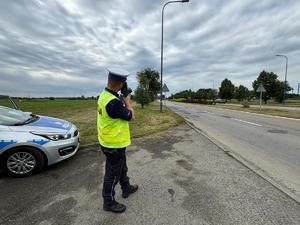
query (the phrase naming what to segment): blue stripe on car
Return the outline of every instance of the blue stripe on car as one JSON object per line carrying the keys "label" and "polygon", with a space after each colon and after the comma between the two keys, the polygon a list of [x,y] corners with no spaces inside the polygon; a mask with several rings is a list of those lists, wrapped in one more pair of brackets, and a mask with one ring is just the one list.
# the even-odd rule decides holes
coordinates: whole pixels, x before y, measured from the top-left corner
{"label": "blue stripe on car", "polygon": [[42,140],[32,140],[27,142],[31,142],[39,145],[43,145],[49,142],[50,141]]}
{"label": "blue stripe on car", "polygon": [[17,143],[17,142],[12,140],[10,141],[0,140],[0,149],[1,149],[9,145]]}

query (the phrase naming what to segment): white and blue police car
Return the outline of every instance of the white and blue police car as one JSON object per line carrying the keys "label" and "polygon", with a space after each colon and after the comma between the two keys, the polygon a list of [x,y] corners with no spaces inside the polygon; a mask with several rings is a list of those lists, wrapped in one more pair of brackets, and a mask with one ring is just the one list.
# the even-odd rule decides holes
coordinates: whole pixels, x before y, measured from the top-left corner
{"label": "white and blue police car", "polygon": [[6,96],[0,96],[0,100],[5,98],[10,100],[14,108],[11,108],[0,104],[0,170],[8,176],[17,177],[24,177],[40,171],[45,166],[53,164],[73,156],[79,150],[79,139],[80,135],[76,126],[70,122],[60,119],[45,116],[37,115],[19,110],[13,100]]}

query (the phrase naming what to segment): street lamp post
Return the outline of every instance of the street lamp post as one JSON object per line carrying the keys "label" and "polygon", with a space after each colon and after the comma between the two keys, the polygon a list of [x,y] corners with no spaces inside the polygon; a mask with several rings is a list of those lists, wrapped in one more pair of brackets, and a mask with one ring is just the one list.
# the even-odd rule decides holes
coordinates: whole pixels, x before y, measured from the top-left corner
{"label": "street lamp post", "polygon": [[162,112],[162,96],[163,80],[163,30],[164,14],[164,10],[166,6],[167,5],[171,3],[175,3],[180,2],[182,3],[189,2],[189,0],[179,0],[177,1],[169,1],[165,3],[162,9],[162,24],[161,29],[162,27],[161,34],[161,79],[160,96],[160,112]]}
{"label": "street lamp post", "polygon": [[283,102],[285,105],[286,93],[287,80],[287,76],[288,64],[288,57],[285,55],[281,55],[277,54],[279,55],[275,55],[279,57],[284,57],[286,60],[286,66],[285,75],[284,90],[284,95]]}

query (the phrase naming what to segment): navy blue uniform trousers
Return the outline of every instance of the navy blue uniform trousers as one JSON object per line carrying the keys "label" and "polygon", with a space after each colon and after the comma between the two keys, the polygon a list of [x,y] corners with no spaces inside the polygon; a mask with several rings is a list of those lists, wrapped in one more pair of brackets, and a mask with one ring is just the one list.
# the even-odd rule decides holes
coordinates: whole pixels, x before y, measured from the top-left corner
{"label": "navy blue uniform trousers", "polygon": [[114,201],[115,191],[115,187],[119,182],[124,193],[125,192],[127,191],[129,187],[129,178],[127,174],[128,169],[126,159],[126,148],[108,148],[101,146],[102,151],[106,157],[105,173],[103,185],[102,195],[104,200],[104,204],[110,203]]}

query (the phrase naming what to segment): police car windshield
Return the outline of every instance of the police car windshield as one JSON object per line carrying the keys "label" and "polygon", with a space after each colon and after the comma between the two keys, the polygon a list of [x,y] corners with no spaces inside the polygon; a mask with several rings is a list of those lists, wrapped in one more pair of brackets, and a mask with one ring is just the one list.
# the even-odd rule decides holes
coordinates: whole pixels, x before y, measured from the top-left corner
{"label": "police car windshield", "polygon": [[25,112],[24,112],[3,106],[0,106],[0,125],[4,125],[8,126],[24,124],[24,123],[32,118],[31,113]]}

